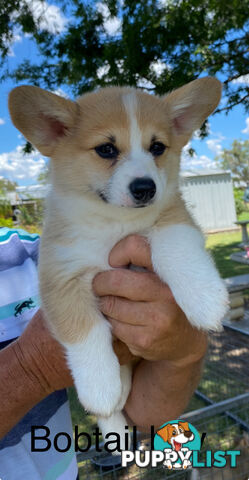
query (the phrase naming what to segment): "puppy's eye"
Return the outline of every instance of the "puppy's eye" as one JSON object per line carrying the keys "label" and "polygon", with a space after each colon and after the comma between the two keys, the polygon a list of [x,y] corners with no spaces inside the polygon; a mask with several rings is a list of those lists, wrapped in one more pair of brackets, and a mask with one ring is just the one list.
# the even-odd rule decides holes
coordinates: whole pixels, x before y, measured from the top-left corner
{"label": "puppy's eye", "polygon": [[96,153],[103,158],[110,159],[116,158],[117,157],[119,152],[118,151],[116,147],[111,143],[106,143],[95,147],[95,149]]}
{"label": "puppy's eye", "polygon": [[172,435],[177,435],[177,432],[174,430],[173,429]]}
{"label": "puppy's eye", "polygon": [[161,142],[156,142],[152,143],[149,150],[152,154],[154,156],[159,156],[163,154],[166,148],[166,146]]}

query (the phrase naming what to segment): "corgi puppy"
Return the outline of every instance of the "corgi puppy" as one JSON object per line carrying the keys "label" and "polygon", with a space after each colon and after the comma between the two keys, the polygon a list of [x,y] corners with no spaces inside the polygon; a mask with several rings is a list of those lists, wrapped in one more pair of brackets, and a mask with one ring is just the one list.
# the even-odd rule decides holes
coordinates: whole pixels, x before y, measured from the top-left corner
{"label": "corgi puppy", "polygon": [[154,270],[163,282],[169,285],[177,302],[186,315],[190,323],[200,329],[217,330],[227,309],[228,299],[226,290],[209,255],[205,250],[203,235],[186,208],[179,191],[179,170],[181,150],[193,134],[218,105],[221,94],[221,83],[214,78],[207,77],[193,81],[163,97],[153,96],[134,88],[107,87],[84,95],[74,102],[34,86],[16,87],[9,95],[9,108],[13,123],[42,154],[51,158],[51,190],[48,197],[40,254],[40,287],[43,310],[52,332],[65,348],[68,364],[72,372],[79,398],[84,407],[98,416],[103,435],[111,431],[123,435],[126,423],[122,411],[131,387],[131,369],[129,365],[121,367],[113,350],[110,324],[99,311],[98,302],[92,291],[92,281],[97,272],[109,269],[108,256],[113,246],[127,235],[135,233],[145,236],[150,244]]}

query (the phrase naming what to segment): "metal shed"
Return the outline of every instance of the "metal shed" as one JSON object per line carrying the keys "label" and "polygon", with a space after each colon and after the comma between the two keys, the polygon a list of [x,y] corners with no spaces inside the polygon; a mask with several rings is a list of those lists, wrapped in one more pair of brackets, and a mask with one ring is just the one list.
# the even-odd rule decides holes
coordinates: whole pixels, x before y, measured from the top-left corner
{"label": "metal shed", "polygon": [[190,211],[193,215],[204,231],[211,231],[235,228],[236,214],[233,192],[233,186],[231,176],[229,172],[217,170],[190,170],[188,171],[183,171],[181,175],[181,189]]}

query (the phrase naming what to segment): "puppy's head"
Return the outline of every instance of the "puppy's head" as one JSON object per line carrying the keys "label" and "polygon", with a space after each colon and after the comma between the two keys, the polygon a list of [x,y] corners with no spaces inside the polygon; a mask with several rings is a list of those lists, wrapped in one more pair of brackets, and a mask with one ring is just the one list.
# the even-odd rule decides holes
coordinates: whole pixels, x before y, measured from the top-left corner
{"label": "puppy's head", "polygon": [[52,158],[52,181],[56,188],[66,193],[88,196],[96,201],[121,207],[147,207],[153,204],[164,204],[177,191],[180,152],[195,130],[200,127],[205,119],[217,106],[221,93],[221,83],[217,80],[209,77],[196,80],[174,91],[165,97],[153,96],[132,88],[125,88],[114,87],[101,89],[96,92],[84,95],[75,102],[60,97],[37,87],[27,86],[18,87],[11,92],[9,98],[9,107],[13,123],[42,154]]}

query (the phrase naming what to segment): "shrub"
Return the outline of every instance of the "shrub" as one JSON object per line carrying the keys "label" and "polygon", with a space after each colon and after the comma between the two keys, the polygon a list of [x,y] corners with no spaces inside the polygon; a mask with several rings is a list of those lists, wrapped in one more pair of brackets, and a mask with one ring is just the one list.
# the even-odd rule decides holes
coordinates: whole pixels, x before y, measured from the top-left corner
{"label": "shrub", "polygon": [[41,227],[43,220],[44,205],[42,200],[37,200],[34,205],[25,205],[19,206],[20,214],[20,215],[19,219],[21,224],[26,225],[33,225],[37,227]]}
{"label": "shrub", "polygon": [[0,218],[0,227],[4,227],[13,228],[13,222],[12,218],[6,218],[8,219],[1,217]]}
{"label": "shrub", "polygon": [[245,204],[243,200],[244,192],[242,189],[236,188],[234,186],[234,190],[233,188],[235,202],[236,212],[237,216],[241,214],[243,211],[247,211]]}
{"label": "shrub", "polygon": [[1,200],[0,203],[0,217],[7,218],[11,218],[12,216],[12,208],[10,202],[9,202],[6,200]]}

